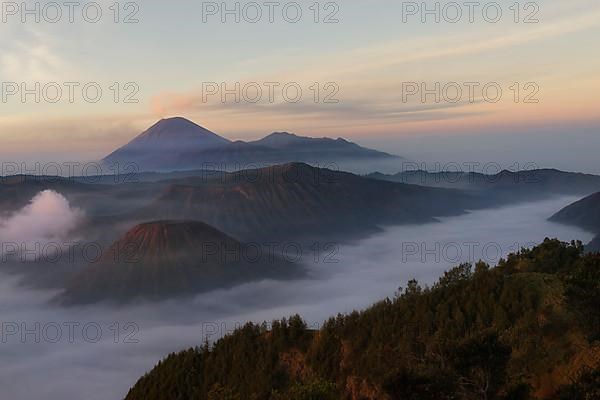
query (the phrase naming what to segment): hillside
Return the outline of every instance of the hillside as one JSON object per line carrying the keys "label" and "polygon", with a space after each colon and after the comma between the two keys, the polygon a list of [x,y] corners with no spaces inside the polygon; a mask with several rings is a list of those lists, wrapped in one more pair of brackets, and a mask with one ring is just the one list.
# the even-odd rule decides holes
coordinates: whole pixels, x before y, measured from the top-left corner
{"label": "hillside", "polygon": [[576,226],[591,232],[598,234],[591,243],[585,246],[588,251],[600,251],[600,193],[596,193],[570,205],[561,210],[550,218],[551,221]]}
{"label": "hillside", "polygon": [[600,233],[600,193],[596,193],[566,207],[553,216],[551,220],[558,222],[574,225],[593,232]]}
{"label": "hillside", "polygon": [[299,316],[275,322],[270,326],[249,324],[214,344],[170,355],[136,383],[125,400],[227,399],[286,400],[330,399],[369,400],[530,399],[595,400],[600,392],[600,317],[600,255],[582,255],[581,243],[568,245],[552,240],[547,240],[537,248],[512,255],[492,269],[482,263],[460,266],[448,272],[432,288],[423,288],[413,281],[393,300],[385,300],[364,311],[330,319],[319,331],[310,331]]}
{"label": "hillside", "polygon": [[[87,218],[87,223],[82,228],[81,236],[95,241],[98,234],[112,243],[127,229],[140,223],[157,220],[192,220],[203,221],[232,236],[246,241],[267,239],[286,240],[309,237],[313,242],[323,237],[334,240],[361,237],[378,230],[384,225],[431,222],[437,217],[456,215],[479,206],[478,199],[459,191],[415,186],[369,179],[348,173],[313,167],[305,164],[294,163],[278,166],[230,173],[200,170],[194,173],[150,174],[153,181],[128,181],[118,184],[97,183],[91,178],[12,177],[0,181],[0,204],[5,212],[9,213],[23,207],[41,190],[52,189],[65,196],[72,206],[82,208]],[[99,177],[102,182],[114,181],[114,177]]]}
{"label": "hillside", "polygon": [[593,252],[599,252],[600,254],[600,235],[598,235],[587,245],[585,246],[586,250]]}
{"label": "hillside", "polygon": [[155,203],[139,212],[141,216],[159,216],[164,219],[192,219],[205,221],[223,231],[243,239],[295,237],[321,235],[335,235],[340,236],[358,234],[376,230],[379,225],[387,225],[435,221],[435,217],[458,215],[474,205],[476,199],[459,191],[423,187],[373,180],[347,173],[315,168],[305,164],[294,163],[275,167],[217,175],[211,178],[189,178],[173,181]]}
{"label": "hillside", "polygon": [[300,266],[285,262],[275,257],[271,259],[249,259],[246,254],[244,245],[214,228],[203,223],[192,221],[161,221],[137,225],[111,246],[109,250],[96,262],[92,263],[82,270],[68,285],[65,292],[58,297],[57,302],[68,305],[92,303],[100,301],[122,302],[143,298],[152,300],[177,297],[233,286],[240,283],[269,278],[283,278],[297,276],[301,270]]}

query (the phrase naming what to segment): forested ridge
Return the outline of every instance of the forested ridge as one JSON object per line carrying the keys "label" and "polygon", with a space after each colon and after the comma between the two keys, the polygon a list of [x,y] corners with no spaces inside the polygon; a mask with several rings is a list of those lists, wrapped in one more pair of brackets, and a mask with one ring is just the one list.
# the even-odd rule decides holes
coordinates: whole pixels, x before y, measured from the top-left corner
{"label": "forested ridge", "polygon": [[420,400],[483,399],[522,400],[529,399],[600,400],[600,254],[584,254],[582,243],[565,243],[547,239],[542,245],[510,255],[493,268],[484,263],[461,265],[447,272],[430,288],[411,280],[393,299],[386,299],[364,311],[330,318],[319,331],[310,330],[299,316],[263,325],[249,324],[212,345],[207,344],[169,356],[138,381],[127,395],[126,400],[180,400],[189,399],[262,400],[397,399]]}

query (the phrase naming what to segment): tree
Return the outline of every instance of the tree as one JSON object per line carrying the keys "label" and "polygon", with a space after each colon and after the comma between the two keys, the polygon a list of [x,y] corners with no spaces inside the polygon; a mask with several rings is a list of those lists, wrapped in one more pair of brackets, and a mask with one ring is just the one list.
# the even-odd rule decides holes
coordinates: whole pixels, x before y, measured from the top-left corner
{"label": "tree", "polygon": [[208,400],[241,400],[241,397],[232,390],[225,387],[219,384],[215,384],[209,392],[207,396]]}
{"label": "tree", "polygon": [[506,381],[507,365],[512,351],[510,347],[501,342],[496,332],[484,332],[459,344],[454,350],[454,365],[459,376],[458,383],[461,391],[467,399],[477,399],[486,400],[494,398]]}
{"label": "tree", "polygon": [[566,385],[561,388],[557,394],[557,399],[562,400],[595,400],[600,399],[600,369],[591,370],[589,369],[583,369],[570,385]]}

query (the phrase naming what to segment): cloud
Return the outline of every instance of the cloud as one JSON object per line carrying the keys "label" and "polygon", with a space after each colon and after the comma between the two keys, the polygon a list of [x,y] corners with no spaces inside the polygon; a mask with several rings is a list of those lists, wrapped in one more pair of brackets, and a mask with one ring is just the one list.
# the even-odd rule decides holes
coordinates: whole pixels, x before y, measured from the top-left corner
{"label": "cloud", "polygon": [[7,32],[8,37],[12,36],[12,40],[5,40],[0,42],[0,76],[3,81],[26,82],[31,85],[35,82],[41,82],[64,81],[71,70],[58,49],[56,41],[48,34],[33,28],[29,25],[24,24],[17,29],[12,29],[12,32]]}
{"label": "cloud", "polygon": [[[22,252],[24,248],[28,253],[21,253],[21,257],[38,258],[33,254],[39,249],[48,249],[50,245],[58,244],[61,246],[68,241],[69,236],[77,226],[83,215],[83,211],[71,207],[67,199],[59,193],[50,190],[46,190],[37,194],[26,207],[5,219],[0,221],[0,237],[2,241],[0,252],[2,256],[8,255],[15,256],[15,244]],[[33,251],[32,255],[28,252]]]}
{"label": "cloud", "polygon": [[[496,244],[505,252],[511,252],[520,246],[540,242],[548,235],[566,240],[576,239],[589,240],[593,236],[576,228],[550,223],[545,219],[575,199],[559,198],[537,203],[523,204],[499,209],[480,211],[458,217],[446,218],[442,222],[415,226],[391,227],[384,232],[354,244],[340,246],[334,255],[322,251],[316,262],[308,264],[311,278],[288,282],[262,281],[200,295],[192,299],[114,308],[99,306],[65,309],[48,306],[46,302],[55,294],[27,290],[17,286],[16,281],[0,274],[0,308],[3,323],[4,343],[0,343],[0,383],[5,397],[14,400],[43,398],[50,400],[66,399],[111,400],[122,398],[139,377],[169,353],[201,344],[206,335],[220,336],[249,321],[262,322],[299,313],[314,327],[335,314],[364,308],[383,298],[394,295],[395,290],[413,277],[430,284],[447,268],[457,264],[456,245],[464,251],[460,260],[472,258],[467,250],[479,242],[478,251],[471,255],[476,258],[483,257],[492,263],[497,261]],[[94,324],[102,329],[102,337],[97,342],[86,340],[82,328],[87,324]],[[78,323],[71,342],[65,323]],[[55,337],[56,324],[62,327],[62,336],[56,343],[46,339]],[[415,254],[413,246],[408,257],[404,244],[417,244],[422,251]],[[96,329],[89,329],[87,340],[96,337]],[[127,323],[134,323],[140,330],[126,329]],[[315,259],[311,249],[304,255],[311,260]],[[489,251],[481,253],[487,243]],[[36,331],[40,332],[39,341],[35,336]],[[325,255],[332,262],[324,262]],[[9,334],[14,327],[18,332]],[[36,382],[30,386],[23,382]]]}
{"label": "cloud", "polygon": [[222,103],[219,95],[218,98],[203,99],[202,90],[198,90],[180,94],[166,93],[153,97],[152,102],[153,112],[159,115],[169,115],[188,114],[195,111],[210,112],[222,112],[232,116],[251,117],[255,118],[276,117],[290,121],[295,119],[303,121],[308,117],[332,118],[343,121],[363,119],[370,120],[390,119],[395,120],[406,120],[434,118],[444,116],[451,119],[454,115],[440,111],[462,108],[475,103],[480,104],[479,100],[472,103],[465,99],[455,103],[448,102],[433,104],[403,102],[401,98],[394,98],[390,100],[368,103],[354,99],[333,104],[324,104],[304,99],[296,103],[288,102],[281,99],[271,102],[264,100],[256,103],[246,102],[234,102]]}

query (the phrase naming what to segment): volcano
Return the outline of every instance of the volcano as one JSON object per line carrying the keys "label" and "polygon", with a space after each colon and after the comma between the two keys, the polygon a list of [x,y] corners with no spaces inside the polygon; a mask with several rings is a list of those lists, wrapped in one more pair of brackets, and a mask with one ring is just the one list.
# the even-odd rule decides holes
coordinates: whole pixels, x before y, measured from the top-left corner
{"label": "volcano", "polygon": [[243,240],[278,240],[282,238],[313,241],[318,237],[322,239],[344,236],[350,237],[358,233],[378,231],[378,226],[397,224],[434,222],[436,217],[460,215],[468,208],[475,207],[478,199],[457,190],[431,188],[374,180],[343,172],[317,168],[301,163],[291,163],[285,165],[225,174],[216,174],[211,177],[192,177],[171,182],[155,202],[139,211],[139,219],[156,218],[202,220]]}
{"label": "volcano", "polygon": [[203,169],[238,170],[257,165],[273,165],[294,162],[304,162],[314,165],[332,165],[336,163],[350,163],[355,166],[357,160],[364,162],[397,162],[400,158],[390,154],[365,148],[341,138],[337,139],[304,137],[285,132],[274,133],[260,140],[248,142],[240,141],[232,142],[184,118],[176,117],[160,121],[126,145],[118,149],[101,161],[107,166],[135,164],[138,171],[165,171]]}
{"label": "volcano", "polygon": [[192,152],[201,152],[227,145],[230,141],[201,126],[181,117],[177,117],[161,120],[135,138],[129,143],[113,152],[104,159],[103,163],[107,165],[135,163],[142,169],[155,169],[159,170],[164,166],[176,165],[178,154]]}
{"label": "volcano", "polygon": [[246,245],[208,225],[198,221],[160,221],[137,225],[117,241],[95,262],[91,263],[72,280],[58,300],[62,304],[68,305],[93,303],[103,301],[125,302],[137,299],[159,300],[209,291],[214,289],[231,287],[249,281],[270,278],[276,279],[292,275],[299,268],[276,257],[261,257],[254,248],[250,251]]}

